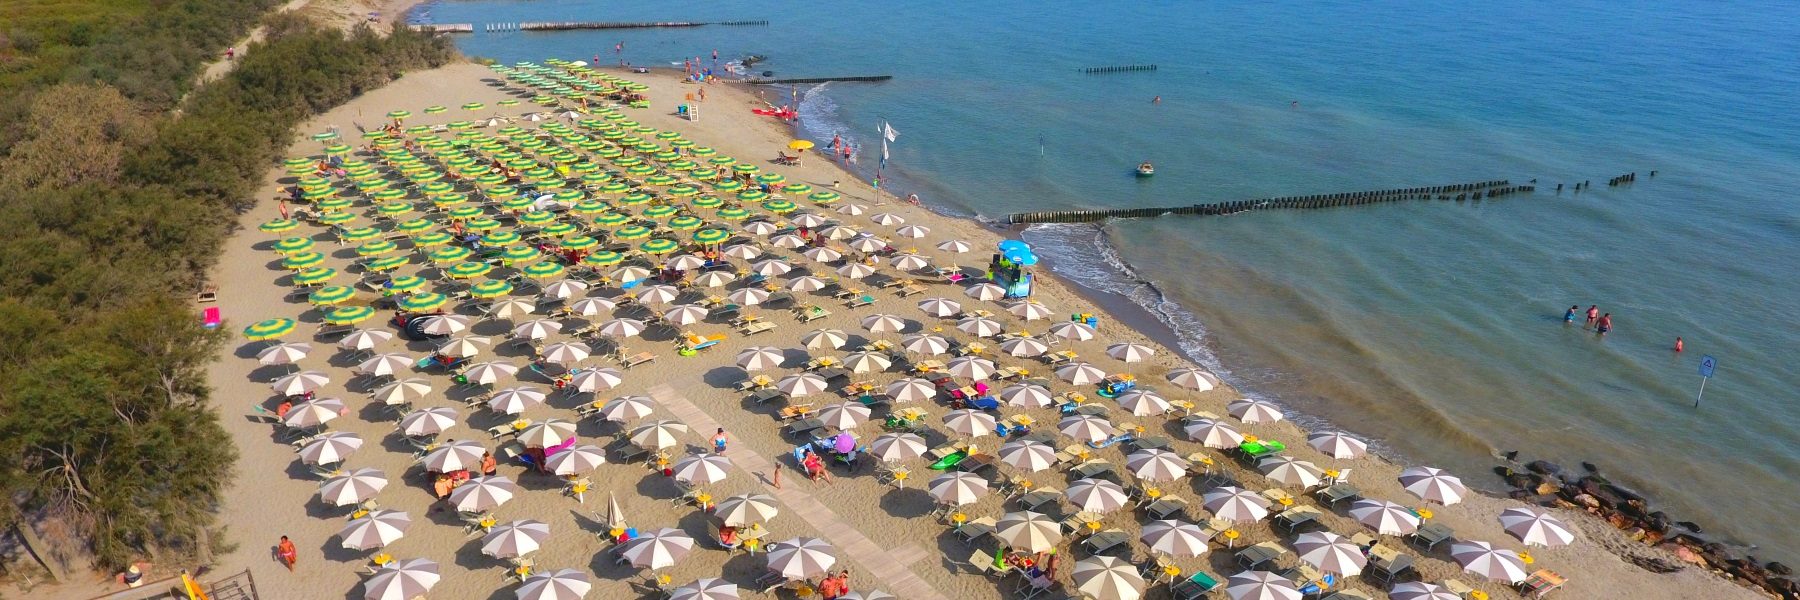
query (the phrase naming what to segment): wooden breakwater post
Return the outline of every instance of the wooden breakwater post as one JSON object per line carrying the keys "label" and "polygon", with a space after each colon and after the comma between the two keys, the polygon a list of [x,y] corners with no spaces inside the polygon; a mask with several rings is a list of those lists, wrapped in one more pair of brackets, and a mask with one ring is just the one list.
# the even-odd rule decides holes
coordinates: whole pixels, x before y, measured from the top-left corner
{"label": "wooden breakwater post", "polygon": [[1109,218],[1132,218],[1155,217],[1169,214],[1219,216],[1261,210],[1334,208],[1413,200],[1465,201],[1496,198],[1516,193],[1535,191],[1535,185],[1513,185],[1506,179],[1447,185],[1242,200],[1175,207],[1159,207],[1014,213],[1008,216],[1006,222],[1010,224],[1095,222]]}
{"label": "wooden breakwater post", "polygon": [[504,23],[486,23],[483,27],[483,32],[505,32],[518,31],[521,23],[511,22]]}
{"label": "wooden breakwater post", "polygon": [[407,27],[415,31],[435,34],[454,33],[473,33],[476,27],[471,23],[449,23],[447,24],[411,24]]}
{"label": "wooden breakwater post", "polygon": [[1131,64],[1129,65],[1119,65],[1081,68],[1081,72],[1088,74],[1096,74],[1141,71],[1155,71],[1158,67],[1154,64]]}
{"label": "wooden breakwater post", "polygon": [[761,79],[748,81],[748,83],[760,85],[781,84],[804,84],[847,81],[854,82],[875,82],[891,80],[892,75],[878,75],[874,76],[852,76],[808,78]]}
{"label": "wooden breakwater post", "polygon": [[732,26],[766,26],[770,22],[766,20],[740,20],[736,21],[704,22],[677,21],[669,22],[529,22],[515,23],[510,30],[525,31],[552,31],[575,30],[618,29],[663,28],[689,28],[709,25]]}

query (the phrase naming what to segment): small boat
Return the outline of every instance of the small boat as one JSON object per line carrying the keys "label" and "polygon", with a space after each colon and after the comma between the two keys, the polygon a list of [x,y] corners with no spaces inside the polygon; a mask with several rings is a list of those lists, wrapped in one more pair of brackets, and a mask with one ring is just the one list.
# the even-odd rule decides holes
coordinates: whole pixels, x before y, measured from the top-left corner
{"label": "small boat", "polygon": [[1139,177],[1149,177],[1155,174],[1154,166],[1150,162],[1146,161],[1137,166],[1136,171],[1136,175]]}

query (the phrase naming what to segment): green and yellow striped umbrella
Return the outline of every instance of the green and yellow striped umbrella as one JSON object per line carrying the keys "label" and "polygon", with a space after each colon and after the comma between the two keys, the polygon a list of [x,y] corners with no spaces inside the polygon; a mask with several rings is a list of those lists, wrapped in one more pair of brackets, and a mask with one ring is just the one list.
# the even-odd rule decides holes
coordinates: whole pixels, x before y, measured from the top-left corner
{"label": "green and yellow striped umbrella", "polygon": [[497,129],[494,133],[498,135],[509,136],[524,133],[528,131],[522,127],[515,125],[510,125]]}
{"label": "green and yellow striped umbrella", "polygon": [[558,176],[550,179],[543,180],[536,183],[536,188],[540,191],[560,189],[567,186],[567,181]]}
{"label": "green and yellow striped umbrella", "polygon": [[784,200],[772,200],[761,204],[764,209],[777,214],[782,214],[794,211],[797,207],[794,203]]}
{"label": "green and yellow striped umbrella", "polygon": [[515,187],[510,185],[502,185],[490,188],[484,191],[484,195],[492,200],[500,200],[514,196],[519,193]]}
{"label": "green and yellow striped umbrella", "polygon": [[[693,146],[688,152],[689,155],[697,157],[711,157],[716,155],[717,151],[711,147]],[[735,163],[735,158],[731,160]]]}
{"label": "green and yellow striped umbrella", "polygon": [[518,99],[510,98],[502,99],[496,103],[500,106],[504,106],[509,107],[516,106],[521,103]]}
{"label": "green and yellow striped umbrella", "polygon": [[315,207],[322,211],[338,211],[346,209],[352,206],[353,202],[349,198],[335,197],[330,197],[317,200],[313,203]]}
{"label": "green and yellow striped umbrella", "polygon": [[696,217],[683,215],[676,217],[670,220],[668,224],[671,229],[683,231],[697,229],[704,224],[702,220]]}
{"label": "green and yellow striped umbrella", "polygon": [[677,214],[679,210],[676,206],[670,205],[660,205],[645,208],[640,214],[647,218],[658,219],[671,217]]}
{"label": "green and yellow striped umbrella", "polygon": [[646,193],[640,192],[635,192],[622,197],[619,201],[620,205],[631,206],[647,204],[653,200],[652,196]]}
{"label": "green and yellow striped umbrella", "polygon": [[697,208],[716,208],[723,205],[723,200],[715,196],[708,195],[693,198],[687,201],[690,206]]}
{"label": "green and yellow striped umbrella", "polygon": [[487,280],[478,283],[470,287],[468,292],[471,297],[478,299],[490,299],[507,295],[513,291],[513,285],[505,281]]}
{"label": "green and yellow striped umbrella", "polygon": [[496,220],[485,216],[469,220],[465,223],[465,227],[471,231],[484,232],[499,228],[503,226]]}
{"label": "green and yellow striped umbrella", "polygon": [[663,174],[656,174],[645,178],[644,183],[648,185],[665,186],[670,186],[675,184],[678,180],[671,176]]}
{"label": "green and yellow striped umbrella", "polygon": [[669,162],[677,160],[680,158],[680,153],[670,150],[664,150],[653,153],[652,156],[653,159],[661,162]]}
{"label": "green and yellow striped umbrella", "polygon": [[340,143],[334,143],[324,147],[324,152],[329,155],[346,155],[353,151],[352,147],[348,145]]}
{"label": "green and yellow striped umbrella", "polygon": [[690,148],[696,146],[692,140],[684,139],[675,139],[668,141],[668,146],[675,148]]}
{"label": "green and yellow striped umbrella", "polygon": [[615,239],[624,240],[633,240],[647,238],[652,231],[648,228],[637,225],[631,225],[619,229],[611,236]]}
{"label": "green and yellow striped umbrella", "polygon": [[641,158],[634,156],[625,156],[612,161],[618,166],[623,167],[644,166],[644,162]]}
{"label": "green and yellow striped umbrella", "polygon": [[471,252],[468,248],[457,246],[444,246],[433,251],[428,255],[430,260],[437,263],[452,263],[462,261],[470,256]]}
{"label": "green and yellow striped umbrella", "polygon": [[416,235],[413,240],[414,246],[420,248],[429,248],[446,245],[453,241],[452,236],[447,233],[440,231],[433,231]]}
{"label": "green and yellow striped umbrella", "polygon": [[456,120],[446,124],[446,127],[451,130],[468,130],[473,128],[475,126],[472,122],[465,120]]}
{"label": "green and yellow striped umbrella", "polygon": [[716,213],[718,217],[730,220],[739,220],[747,218],[752,214],[743,208],[734,207],[720,208]]}
{"label": "green and yellow striped umbrella", "polygon": [[667,166],[669,169],[677,171],[693,171],[697,166],[693,161],[685,159],[680,159],[670,162]]}
{"label": "green and yellow striped umbrella", "polygon": [[693,239],[698,243],[711,245],[721,243],[729,238],[729,233],[721,229],[713,229],[709,228],[700,230],[694,233]]}
{"label": "green and yellow striped umbrella", "polygon": [[[735,158],[728,156],[716,156],[707,160],[707,162],[712,165],[722,167],[730,167],[735,165],[739,162]],[[696,149],[695,154],[699,154],[698,149]]]}
{"label": "green and yellow striped umbrella", "polygon": [[346,286],[328,286],[317,290],[308,295],[308,302],[316,306],[328,306],[343,303],[355,297],[355,290]]}
{"label": "green and yellow striped umbrella", "polygon": [[809,195],[808,199],[816,203],[824,204],[838,201],[842,197],[837,192],[826,190],[822,190]]}
{"label": "green and yellow striped umbrella", "polygon": [[413,275],[400,275],[392,278],[389,283],[384,285],[384,290],[396,293],[404,293],[408,294],[417,292],[424,289],[428,285],[428,281],[421,277]]}
{"label": "green and yellow striped umbrella", "polygon": [[594,187],[602,185],[612,181],[613,177],[608,173],[601,171],[597,171],[584,174],[580,179],[582,184],[589,187]]}
{"label": "green and yellow striped umbrella", "polygon": [[482,236],[481,240],[484,245],[497,246],[505,246],[517,243],[521,240],[521,236],[513,231],[507,230],[499,230],[490,232]]}
{"label": "green and yellow striped umbrella", "polygon": [[482,262],[460,262],[444,270],[447,275],[454,279],[466,279],[483,276],[492,271],[494,267],[488,263]]}
{"label": "green and yellow striped umbrella", "polygon": [[504,164],[509,168],[519,170],[526,170],[538,167],[537,161],[528,158],[520,157],[506,160]]}
{"label": "green and yellow striped umbrella", "polygon": [[354,213],[340,211],[336,212],[325,213],[317,217],[316,221],[321,224],[328,225],[343,225],[355,221],[358,217]]}
{"label": "green and yellow striped umbrella", "polygon": [[354,243],[371,240],[380,236],[380,231],[371,227],[357,227],[355,228],[346,228],[338,230],[337,235],[342,242],[349,243]]}
{"label": "green and yellow striped umbrella", "polygon": [[630,221],[630,217],[626,214],[608,211],[597,215],[594,220],[596,224],[606,227],[615,227],[623,225]]}
{"label": "green and yellow striped umbrella", "polygon": [[386,116],[392,119],[405,119],[411,117],[412,113],[406,110],[394,110],[388,112]]}
{"label": "green and yellow striped umbrella", "polygon": [[305,168],[309,174],[316,165],[314,159],[303,157],[284,158],[283,166],[289,169],[298,168]]}
{"label": "green and yellow striped umbrella", "polygon": [[555,214],[545,211],[534,211],[521,214],[517,217],[517,223],[521,225],[530,226],[542,226],[554,222],[556,218]]}
{"label": "green and yellow striped umbrella", "polygon": [[521,196],[501,200],[498,205],[505,210],[512,211],[526,210],[534,206],[535,202],[532,198]]}
{"label": "green and yellow striped umbrella", "polygon": [[582,262],[586,265],[598,267],[612,266],[621,263],[624,256],[616,252],[604,251],[598,251],[583,258]]}
{"label": "green and yellow striped umbrella", "polygon": [[244,331],[245,337],[252,341],[262,341],[280,338],[293,332],[297,328],[297,323],[294,319],[282,318],[274,318],[255,323],[247,327]]}
{"label": "green and yellow striped umbrella", "polygon": [[505,176],[497,173],[487,173],[474,178],[474,182],[479,186],[490,188],[504,184],[507,180]]}
{"label": "green and yellow striped umbrella", "polygon": [[755,182],[772,186],[786,181],[785,177],[778,173],[769,172],[755,176]]}
{"label": "green and yellow striped umbrella", "polygon": [[275,241],[271,249],[280,254],[290,254],[308,251],[314,248],[315,242],[309,238],[301,237],[290,237]]}
{"label": "green and yellow striped umbrella", "polygon": [[783,192],[792,196],[799,196],[811,193],[815,190],[811,185],[803,183],[791,183],[782,187]]}
{"label": "green and yellow striped umbrella", "polygon": [[540,181],[552,179],[556,177],[556,173],[548,168],[540,166],[525,171],[521,174],[523,178]]}
{"label": "green and yellow striped umbrella", "polygon": [[735,180],[725,180],[713,185],[718,192],[727,193],[736,192],[742,190],[745,186],[741,181]]}
{"label": "green and yellow striped umbrella", "polygon": [[637,124],[634,120],[633,125],[629,126],[633,132],[640,134],[654,134],[659,132],[656,128],[647,125]]}
{"label": "green and yellow striped umbrella", "polygon": [[534,138],[530,138],[518,142],[518,148],[529,150],[534,150],[542,148],[546,146],[546,142],[542,140]]}
{"label": "green and yellow striped umbrella", "polygon": [[562,237],[578,231],[579,228],[574,225],[567,223],[557,222],[545,226],[540,230],[542,234],[553,237]]}
{"label": "green and yellow striped umbrella", "polygon": [[323,318],[324,323],[335,325],[353,325],[367,320],[373,317],[377,312],[370,306],[345,306],[334,308],[326,312]]}
{"label": "green and yellow striped umbrella", "polygon": [[[656,139],[667,140],[671,140],[681,138],[681,136],[678,132],[672,131],[657,131],[654,136]],[[651,131],[654,131],[653,127]]]}
{"label": "green and yellow striped umbrella", "polygon": [[448,298],[442,294],[430,292],[409,295],[396,301],[396,307],[403,311],[415,313],[429,312],[439,309],[448,302]]}
{"label": "green and yellow striped umbrella", "polygon": [[450,193],[454,191],[454,186],[446,182],[438,181],[431,181],[419,186],[420,191],[428,196],[446,194]]}
{"label": "green and yellow striped umbrella", "polygon": [[570,168],[572,172],[586,175],[600,172],[600,166],[590,161],[583,160],[574,164]]}
{"label": "green and yellow striped umbrella", "polygon": [[317,171],[317,166],[310,162],[299,165],[289,165],[285,167],[285,173],[293,176],[307,175]]}
{"label": "green and yellow striped umbrella", "polygon": [[421,125],[416,125],[405,128],[404,132],[410,135],[421,135],[430,133],[433,129],[429,126]]}
{"label": "green and yellow striped umbrella", "polygon": [[676,185],[668,189],[667,194],[672,197],[685,197],[694,196],[698,194],[700,190],[698,188],[684,184],[682,185]]}
{"label": "green and yellow striped umbrella", "polygon": [[569,250],[584,250],[593,248],[598,245],[598,241],[591,237],[587,236],[574,236],[563,240],[558,244],[562,249]]}
{"label": "green and yellow striped umbrella", "polygon": [[527,245],[520,244],[506,247],[500,254],[499,258],[504,264],[512,265],[537,259],[541,257],[541,253],[534,247]]}
{"label": "green and yellow striped umbrella", "polygon": [[475,206],[462,206],[451,209],[445,213],[451,220],[466,220],[476,218],[482,216],[484,212],[481,207]]}
{"label": "green and yellow striped umbrella", "polygon": [[625,168],[626,174],[641,177],[648,176],[656,173],[656,168],[649,165],[641,164]]}
{"label": "green and yellow striped umbrella", "polygon": [[328,186],[324,187],[319,187],[302,189],[301,194],[302,199],[314,202],[335,196],[336,190]]}
{"label": "green and yellow striped umbrella", "polygon": [[414,218],[399,223],[395,225],[395,231],[405,234],[412,235],[424,232],[432,229],[437,224],[425,218]]}
{"label": "green and yellow striped umbrella", "polygon": [[679,244],[671,240],[658,238],[645,241],[639,245],[639,250],[646,253],[654,255],[658,255],[670,253],[679,249]]}
{"label": "green and yellow striped umbrella", "polygon": [[331,184],[330,180],[316,175],[301,178],[296,184],[299,187],[304,190],[308,190],[329,188]]}
{"label": "green and yellow striped umbrella", "polygon": [[578,190],[570,189],[561,191],[553,195],[553,199],[559,202],[573,204],[583,201],[585,198],[585,194]]}
{"label": "green and yellow striped umbrella", "polygon": [[572,205],[569,211],[574,214],[581,215],[589,215],[598,214],[606,212],[608,208],[605,204],[598,201],[590,200],[583,200]]}
{"label": "green and yellow striped umbrella", "polygon": [[288,255],[281,261],[283,267],[291,270],[302,269],[319,265],[325,261],[325,256],[319,252],[311,251],[300,251]]}
{"label": "green and yellow striped umbrella", "polygon": [[448,110],[445,106],[439,105],[433,105],[424,109],[425,114],[438,114],[446,112]]}
{"label": "green and yellow striped umbrella", "polygon": [[737,196],[737,200],[744,202],[758,202],[770,198],[768,193],[753,189],[740,192]]}
{"label": "green and yellow striped umbrella", "polygon": [[403,255],[372,258],[363,262],[364,269],[373,272],[383,272],[393,270],[410,263],[410,258]]}
{"label": "green and yellow striped umbrella", "polygon": [[356,251],[359,256],[370,257],[384,255],[398,250],[398,246],[393,242],[386,240],[374,240],[362,244],[357,247]]}
{"label": "green and yellow striped umbrella", "polygon": [[269,233],[283,233],[295,229],[299,226],[299,222],[291,219],[275,219],[263,223],[258,227],[261,231]]}
{"label": "green and yellow striped umbrella", "polygon": [[[618,159],[623,156],[623,150],[615,146],[611,146],[595,151],[595,155],[603,159]],[[602,137],[610,137],[615,134],[623,135],[618,132],[608,132]]]}
{"label": "green and yellow striped umbrella", "polygon": [[316,266],[299,270],[292,277],[293,284],[301,286],[319,285],[336,277],[338,273],[336,269],[328,267],[320,267]]}
{"label": "green and yellow striped umbrella", "polygon": [[414,205],[408,202],[402,201],[394,201],[381,204],[376,207],[377,213],[386,216],[392,217],[408,213],[415,210]]}
{"label": "green and yellow striped umbrella", "polygon": [[475,111],[482,110],[486,108],[485,104],[480,102],[469,102],[462,105],[461,109],[468,111]]}
{"label": "green and yellow striped umbrella", "polygon": [[743,163],[732,165],[732,170],[737,173],[742,174],[753,174],[760,171],[759,167],[751,164]]}
{"label": "green and yellow striped umbrella", "polygon": [[553,261],[541,261],[527,265],[520,270],[526,277],[537,279],[543,279],[557,277],[564,274],[565,268],[561,263]]}
{"label": "green and yellow striped umbrella", "polygon": [[628,192],[631,188],[623,182],[615,181],[601,186],[597,191],[606,194],[620,194]]}

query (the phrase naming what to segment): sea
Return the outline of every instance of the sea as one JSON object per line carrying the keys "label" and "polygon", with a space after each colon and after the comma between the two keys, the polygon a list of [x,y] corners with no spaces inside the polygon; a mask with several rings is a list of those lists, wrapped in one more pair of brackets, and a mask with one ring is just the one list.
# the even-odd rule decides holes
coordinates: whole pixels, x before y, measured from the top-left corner
{"label": "sea", "polygon": [[[1491,470],[1505,450],[1574,467],[1583,460],[1724,541],[1756,546],[1759,558],[1800,561],[1800,410],[1800,198],[1800,3],[1757,0],[1535,1],[1483,3],[1380,0],[1280,3],[951,1],[799,3],[608,0],[450,0],[422,5],[415,22],[476,23],[478,32],[455,38],[465,54],[510,62],[554,57],[663,66],[765,55],[751,70],[786,77],[892,75],[886,83],[833,83],[800,87],[800,132],[819,141],[839,135],[859,146],[858,173],[873,177],[883,122],[895,128],[883,186],[950,214],[993,220],[1012,212],[1159,206],[1506,179],[1537,191],[1482,201],[1415,201],[1351,208],[1031,226],[1020,233],[1058,274],[1097,294],[1137,305],[1188,355],[1251,396],[1275,400],[1309,425],[1354,431],[1404,463],[1447,467],[1479,489],[1504,487]],[[528,21],[763,21],[766,25],[528,33],[482,31],[482,24]],[[1610,312],[1616,329],[1604,337],[1561,318],[1567,307]],[[1082,67],[1154,63],[1154,70],[1085,75]],[[1718,365],[1696,408],[1703,355]],[[1156,164],[1155,177],[1133,177],[1142,160]],[[1613,187],[1607,181],[1629,172],[1636,180]]]}

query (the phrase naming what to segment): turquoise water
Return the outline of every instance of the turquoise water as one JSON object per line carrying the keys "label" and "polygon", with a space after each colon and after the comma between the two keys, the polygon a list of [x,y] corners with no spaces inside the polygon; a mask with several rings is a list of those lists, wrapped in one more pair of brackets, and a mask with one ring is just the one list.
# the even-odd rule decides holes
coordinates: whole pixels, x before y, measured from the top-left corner
{"label": "turquoise water", "polygon": [[[421,20],[476,23],[543,20],[772,20],[767,27],[489,34],[460,37],[465,53],[509,60],[611,57],[615,41],[633,63],[664,65],[717,49],[724,58],[763,53],[778,76],[893,74],[890,84],[835,84],[807,89],[802,124],[816,138],[839,132],[868,145],[883,118],[898,128],[889,186],[953,213],[995,217],[1014,211],[1163,205],[1506,178],[1539,181],[1538,193],[1482,203],[1413,203],[1352,209],[1126,221],[1106,225],[1034,227],[1025,233],[1063,274],[1094,289],[1122,293],[1166,321],[1191,355],[1246,390],[1368,436],[1411,462],[1451,467],[1476,484],[1498,485],[1485,471],[1495,450],[1516,449],[1569,464],[1585,459],[1650,494],[1673,514],[1792,562],[1800,553],[1800,530],[1785,513],[1800,492],[1800,417],[1789,408],[1800,380],[1800,209],[1790,188],[1800,179],[1800,5],[1767,2],[1505,3],[1496,6],[1394,1],[1226,6],[1149,2],[1080,9],[1009,0],[989,2],[844,3],[774,12],[766,4],[726,0],[681,8],[661,1],[453,2],[426,6]],[[1618,330],[1602,339],[1558,320],[1572,303],[1612,312]],[[1713,354],[1722,364],[1700,410],[1692,409],[1700,354]],[[1079,66],[1155,62],[1154,73],[1081,75]],[[1139,181],[1128,172],[1140,160],[1156,161],[1158,176]],[[1606,179],[1633,170],[1636,184],[1609,189]],[[1596,186],[1580,194],[1552,188],[1583,179]],[[1667,351],[1676,335],[1687,340],[1683,356]]]}

